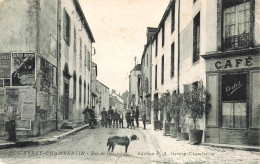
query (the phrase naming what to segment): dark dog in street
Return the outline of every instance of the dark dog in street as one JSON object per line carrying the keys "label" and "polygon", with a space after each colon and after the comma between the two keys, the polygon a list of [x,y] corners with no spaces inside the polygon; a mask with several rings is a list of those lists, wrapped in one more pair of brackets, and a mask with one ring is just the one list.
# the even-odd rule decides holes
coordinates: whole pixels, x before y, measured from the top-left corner
{"label": "dark dog in street", "polygon": [[112,147],[111,153],[112,152],[114,151],[115,144],[116,145],[126,146],[125,147],[125,153],[127,153],[127,150],[129,145],[131,141],[137,140],[139,139],[136,135],[132,135],[131,137],[126,136],[122,137],[118,136],[113,136],[109,138],[108,137],[107,146],[109,147],[108,149],[108,153]]}

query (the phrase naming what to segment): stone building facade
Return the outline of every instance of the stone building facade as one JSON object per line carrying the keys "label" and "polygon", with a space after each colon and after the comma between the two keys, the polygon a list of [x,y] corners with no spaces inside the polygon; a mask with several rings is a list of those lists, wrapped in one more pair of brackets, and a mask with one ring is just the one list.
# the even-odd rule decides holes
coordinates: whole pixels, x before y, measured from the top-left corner
{"label": "stone building facade", "polygon": [[96,102],[97,116],[100,116],[101,112],[104,109],[102,108],[106,108],[106,111],[109,107],[109,88],[105,85],[99,81],[97,79],[97,86],[96,84],[97,90],[97,100]]}
{"label": "stone building facade", "polygon": [[139,89],[141,85],[141,64],[137,64],[133,70],[131,70],[129,77],[129,97],[128,95],[129,101],[128,107],[129,109],[133,106],[138,106],[139,104],[140,98],[139,100],[140,91]]}
{"label": "stone building facade", "polygon": [[[211,102],[212,108],[208,114],[197,122],[197,128],[204,130],[204,142],[226,144],[259,145],[259,75],[259,46],[260,42],[259,37],[259,22],[256,21],[259,16],[258,10],[260,6],[260,2],[253,0],[241,0],[236,1],[228,0],[189,0],[185,1],[175,0],[171,0],[159,24],[156,32],[152,41],[152,79],[151,96],[153,101],[159,98],[161,93],[168,91],[171,93],[183,93],[191,88],[191,86],[204,85],[211,94]],[[187,125],[185,131],[189,130],[193,125],[190,120],[186,120]],[[163,120],[163,114],[159,114],[159,119]]]}
{"label": "stone building facade", "polygon": [[[23,135],[32,136],[44,134],[53,129],[58,128],[62,125],[64,121],[73,121],[78,122],[83,121],[82,110],[86,104],[84,100],[90,97],[84,97],[84,90],[90,82],[90,69],[86,69],[88,65],[84,61],[91,61],[91,50],[94,39],[83,13],[77,0],[56,0],[34,0],[30,1],[24,0],[10,0],[0,2],[0,29],[1,27],[0,35],[0,93],[1,125],[10,120],[16,120],[16,125],[17,135]],[[76,30],[77,36],[73,41],[73,28]],[[1,136],[4,131],[1,126]],[[77,51],[73,51],[75,46]]]}

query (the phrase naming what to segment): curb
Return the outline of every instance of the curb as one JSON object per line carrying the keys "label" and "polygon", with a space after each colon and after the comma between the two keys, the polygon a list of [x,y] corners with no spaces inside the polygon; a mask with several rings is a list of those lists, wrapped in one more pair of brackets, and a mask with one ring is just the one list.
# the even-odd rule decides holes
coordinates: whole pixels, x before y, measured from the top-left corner
{"label": "curb", "polygon": [[0,144],[0,150],[2,149],[6,149],[16,147],[24,147],[36,145],[44,145],[51,144],[64,139],[71,135],[84,129],[88,127],[89,125],[90,124],[86,124],[84,125],[76,128],[72,130],[59,135],[54,136],[49,138],[46,138],[38,140],[34,139],[28,140],[17,141],[8,143],[4,143]]}
{"label": "curb", "polygon": [[209,146],[216,147],[227,148],[239,150],[248,151],[260,152],[260,148],[259,146],[255,146],[239,145],[234,145],[218,144],[204,143],[200,145]]}

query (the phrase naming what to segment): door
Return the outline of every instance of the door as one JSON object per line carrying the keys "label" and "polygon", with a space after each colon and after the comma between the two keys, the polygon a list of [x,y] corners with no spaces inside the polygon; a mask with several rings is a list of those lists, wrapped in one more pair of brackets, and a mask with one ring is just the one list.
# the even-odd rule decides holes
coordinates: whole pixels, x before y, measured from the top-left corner
{"label": "door", "polygon": [[69,83],[64,82],[64,116],[65,120],[68,120],[69,118]]}

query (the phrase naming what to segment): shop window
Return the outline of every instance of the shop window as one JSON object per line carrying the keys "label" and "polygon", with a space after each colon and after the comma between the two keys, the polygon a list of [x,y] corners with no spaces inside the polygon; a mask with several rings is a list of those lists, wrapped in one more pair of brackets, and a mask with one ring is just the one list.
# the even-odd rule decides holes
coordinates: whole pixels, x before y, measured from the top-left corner
{"label": "shop window", "polygon": [[224,50],[233,49],[243,48],[247,48],[249,47],[250,27],[250,2],[241,3],[241,1],[239,0],[238,1],[231,3],[225,5],[228,6],[224,9],[223,14],[223,36],[222,41]]}
{"label": "shop window", "polygon": [[10,86],[10,79],[0,79],[0,87]]}
{"label": "shop window", "polygon": [[221,88],[222,95],[222,127],[229,128],[246,128],[247,108],[247,74],[234,74],[230,75],[224,75],[223,74],[221,83],[222,89]]}

